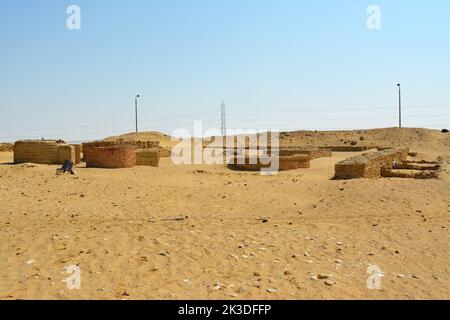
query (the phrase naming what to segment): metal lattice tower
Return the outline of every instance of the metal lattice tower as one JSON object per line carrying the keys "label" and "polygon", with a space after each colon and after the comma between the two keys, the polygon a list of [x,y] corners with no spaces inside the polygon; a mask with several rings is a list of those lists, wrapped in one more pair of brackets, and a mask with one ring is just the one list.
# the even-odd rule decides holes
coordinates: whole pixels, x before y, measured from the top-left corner
{"label": "metal lattice tower", "polygon": [[226,124],[225,109],[225,105],[224,101],[222,101],[221,108],[221,130],[222,136],[226,136]]}

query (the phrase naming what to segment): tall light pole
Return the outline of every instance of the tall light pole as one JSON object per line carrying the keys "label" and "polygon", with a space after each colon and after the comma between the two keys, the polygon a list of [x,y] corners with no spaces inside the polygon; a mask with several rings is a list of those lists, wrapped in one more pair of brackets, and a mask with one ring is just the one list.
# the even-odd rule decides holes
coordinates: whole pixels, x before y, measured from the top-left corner
{"label": "tall light pole", "polygon": [[226,108],[225,105],[224,101],[222,101],[221,108],[221,132],[223,137],[227,136],[226,135],[226,127],[225,108]]}
{"label": "tall light pole", "polygon": [[138,133],[138,114],[137,116],[138,109],[138,105],[137,101],[139,97],[140,99],[140,95],[136,95],[135,100],[135,119],[136,129],[136,133]]}
{"label": "tall light pole", "polygon": [[402,128],[402,121],[401,104],[401,84],[399,83],[396,85],[398,86],[399,98],[399,128]]}

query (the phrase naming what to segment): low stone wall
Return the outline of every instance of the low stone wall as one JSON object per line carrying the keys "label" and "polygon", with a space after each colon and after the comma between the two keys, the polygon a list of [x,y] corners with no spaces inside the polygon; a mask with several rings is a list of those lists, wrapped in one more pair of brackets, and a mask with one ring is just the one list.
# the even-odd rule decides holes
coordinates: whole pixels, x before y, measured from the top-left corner
{"label": "low stone wall", "polygon": [[73,145],[70,145],[74,147],[75,157],[75,162],[73,163],[78,164],[81,162],[81,145],[77,144],[71,144]]}
{"label": "low stone wall", "polygon": [[318,148],[325,149],[335,152],[359,152],[366,151],[372,149],[377,149],[377,147],[375,146],[352,146],[348,145],[350,146],[322,146]]}
{"label": "low stone wall", "polygon": [[166,158],[171,156],[171,150],[168,148],[163,147],[159,146],[159,154],[160,158]]}
{"label": "low stone wall", "polygon": [[365,178],[377,178],[381,177],[381,169],[392,169],[392,165],[393,161],[402,162],[407,159],[409,149],[405,148],[406,149],[392,149],[375,152],[353,157],[340,162],[335,165],[335,178],[340,179]]}
{"label": "low stone wall", "polygon": [[141,166],[148,166],[159,167],[160,153],[158,149],[138,149],[140,150],[136,150],[136,165]]}
{"label": "low stone wall", "polygon": [[14,144],[14,163],[28,163],[26,162],[41,164],[62,164],[66,159],[76,163],[76,151],[75,147],[62,142],[50,140],[38,140],[34,141],[30,140],[18,141]]}
{"label": "low stone wall", "polygon": [[140,141],[130,141],[124,140],[118,139],[120,140],[114,140],[108,141],[110,140],[92,141],[94,142],[83,143],[83,148],[84,146],[89,147],[109,147],[124,146],[133,147],[136,149],[152,149],[159,148],[159,141],[146,141],[148,140]]}
{"label": "low stone wall", "polygon": [[[231,162],[227,166],[231,169],[235,170],[250,171],[259,171],[264,168],[269,168],[273,166],[269,161],[272,159],[269,157],[265,158],[255,157],[244,157],[238,156],[233,158]],[[278,171],[282,171],[293,170],[303,168],[310,168],[310,163],[311,157],[308,155],[295,155],[293,156],[282,156],[278,157],[278,164],[279,168]]]}
{"label": "low stone wall", "polygon": [[325,157],[329,157],[333,156],[331,150],[318,148],[316,147],[305,147],[303,148],[281,148],[279,151],[279,155],[282,156],[302,155],[308,155],[312,158],[310,159],[315,159]]}
{"label": "low stone wall", "polygon": [[14,150],[12,149],[14,149],[12,144],[10,143],[0,143],[0,152],[10,152]]}
{"label": "low stone wall", "polygon": [[382,167],[381,172],[381,176],[383,177],[396,178],[402,178],[423,179],[437,179],[439,176],[439,172],[437,171],[412,170],[401,170],[383,169]]}
{"label": "low stone wall", "polygon": [[131,146],[124,146],[102,147],[95,147],[83,145],[84,156],[86,163],[86,167],[107,168],[125,168],[134,167],[136,164],[136,148]]}

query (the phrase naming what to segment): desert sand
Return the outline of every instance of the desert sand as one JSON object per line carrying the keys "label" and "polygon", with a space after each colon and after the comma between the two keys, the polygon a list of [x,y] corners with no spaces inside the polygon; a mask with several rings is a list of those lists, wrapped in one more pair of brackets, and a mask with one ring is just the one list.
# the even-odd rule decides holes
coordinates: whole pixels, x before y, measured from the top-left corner
{"label": "desert sand", "polygon": [[[423,180],[390,178],[374,179],[332,180],[335,163],[358,153],[334,152],[332,157],[312,160],[311,168],[282,172],[274,176],[262,176],[258,173],[231,171],[223,165],[174,165],[169,158],[161,159],[159,168],[137,167],[126,169],[105,169],[85,168],[83,163],[77,166],[77,176],[55,174],[57,165],[12,165],[13,152],[0,152],[0,299],[450,299],[450,177],[446,168],[439,179]],[[282,145],[347,145],[354,141],[358,144],[408,147],[427,160],[441,156],[448,162],[450,154],[450,135],[438,131],[421,129],[380,129],[365,131],[337,132],[296,132],[283,134]],[[62,280],[67,277],[63,268],[77,264],[81,271],[81,289],[70,291]],[[368,265],[377,265],[383,273],[381,290],[369,290],[366,286]],[[166,146],[173,145],[168,136],[152,134]],[[330,279],[316,279],[317,274],[327,275]],[[143,132],[138,139],[147,137]]]}

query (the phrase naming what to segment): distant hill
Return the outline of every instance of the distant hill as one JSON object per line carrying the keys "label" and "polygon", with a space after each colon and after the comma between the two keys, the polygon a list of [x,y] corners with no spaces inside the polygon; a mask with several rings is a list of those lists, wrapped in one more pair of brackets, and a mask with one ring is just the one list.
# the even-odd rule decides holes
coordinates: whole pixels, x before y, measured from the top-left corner
{"label": "distant hill", "polygon": [[[435,130],[419,128],[385,128],[381,129],[358,130],[346,131],[304,131],[280,132],[280,146],[344,146],[348,145],[365,146],[396,147],[400,147],[404,146],[423,151],[432,151],[437,152],[450,153],[450,134]],[[172,147],[177,144],[179,140],[174,139],[169,135],[155,131],[150,132],[130,133],[122,135],[109,137],[103,140],[111,141],[119,139],[129,141],[141,140],[144,141],[159,141],[162,147]]]}

